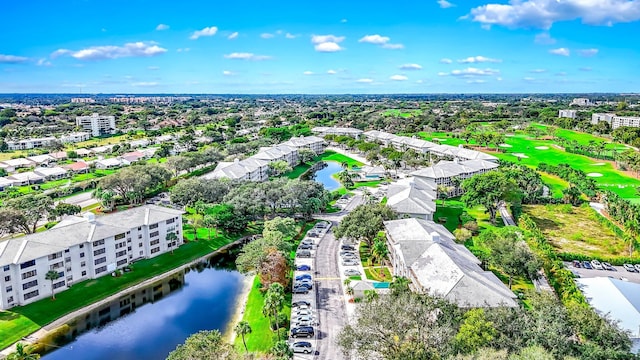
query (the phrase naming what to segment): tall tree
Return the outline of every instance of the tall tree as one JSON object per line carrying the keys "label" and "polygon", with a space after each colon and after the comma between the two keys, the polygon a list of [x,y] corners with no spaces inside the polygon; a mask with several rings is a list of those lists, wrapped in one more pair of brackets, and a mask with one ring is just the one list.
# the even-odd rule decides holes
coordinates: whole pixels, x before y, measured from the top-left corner
{"label": "tall tree", "polygon": [[246,342],[245,336],[252,333],[252,329],[250,325],[247,321],[241,321],[235,326],[234,330],[237,336],[241,336],[243,344],[245,348],[245,350],[248,354],[248,348]]}
{"label": "tall tree", "polygon": [[280,341],[280,327],[279,316],[278,316],[284,305],[285,298],[284,293],[284,288],[281,284],[277,283],[272,283],[269,287],[265,295],[264,299],[263,310],[263,314],[267,316],[271,319],[273,317],[274,320],[278,338]]}
{"label": "tall tree", "polygon": [[53,284],[54,286],[53,282],[59,278],[60,276],[58,272],[54,270],[49,270],[45,275],[45,279],[50,281],[51,287],[51,291],[52,299],[55,300],[55,294]]}
{"label": "tall tree", "polygon": [[497,171],[492,171],[483,174],[479,174],[466,180],[462,183],[462,187],[465,192],[461,198],[467,207],[472,207],[480,205],[485,207],[490,215],[491,222],[495,224],[498,207],[501,201],[511,201],[517,199],[519,195],[515,181],[507,178],[505,174]]}
{"label": "tall tree", "polygon": [[387,220],[392,220],[397,218],[397,214],[392,209],[385,205],[379,204],[361,205],[357,207],[351,212],[343,218],[339,225],[335,230],[334,234],[338,239],[343,238],[347,238],[359,241],[365,241],[371,247],[374,239],[383,228],[383,222]]}
{"label": "tall tree", "polygon": [[190,336],[186,340],[184,344],[179,345],[168,355],[167,360],[237,360],[240,358],[231,344],[226,343],[221,333],[217,330],[211,331],[201,331]]}
{"label": "tall tree", "polygon": [[14,218],[15,222],[13,223],[16,228],[23,231],[26,235],[35,232],[40,221],[53,213],[53,201],[48,195],[36,195],[28,194],[5,202],[5,209],[16,211],[20,214]]}

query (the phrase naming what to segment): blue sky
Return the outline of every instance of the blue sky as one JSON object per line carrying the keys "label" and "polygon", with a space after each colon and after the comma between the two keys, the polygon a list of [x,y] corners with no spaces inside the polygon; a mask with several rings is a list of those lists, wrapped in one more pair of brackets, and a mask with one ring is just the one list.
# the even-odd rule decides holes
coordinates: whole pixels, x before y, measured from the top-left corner
{"label": "blue sky", "polygon": [[47,0],[11,1],[3,3],[3,20],[0,24],[0,92],[167,93],[464,93],[513,92],[637,92],[640,78],[640,0],[495,0],[299,1],[255,1],[71,0],[53,1]]}

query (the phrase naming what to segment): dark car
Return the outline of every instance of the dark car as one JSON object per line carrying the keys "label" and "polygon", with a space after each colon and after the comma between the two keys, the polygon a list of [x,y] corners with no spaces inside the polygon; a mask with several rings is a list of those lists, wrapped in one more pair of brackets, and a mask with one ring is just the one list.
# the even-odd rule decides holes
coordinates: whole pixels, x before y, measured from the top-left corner
{"label": "dark car", "polygon": [[312,245],[310,244],[300,244],[298,248],[300,250],[308,250],[312,249]]}
{"label": "dark car", "polygon": [[318,234],[314,232],[312,232],[308,233],[308,236],[311,237],[319,237],[319,236]]}
{"label": "dark car", "polygon": [[300,265],[296,267],[296,270],[301,271],[309,271],[311,270],[311,266],[307,265]]}
{"label": "dark car", "polygon": [[351,245],[345,244],[344,243],[341,247],[341,250],[346,250],[355,251],[355,247]]}
{"label": "dark car", "polygon": [[311,306],[310,302],[309,301],[301,300],[292,303],[292,307],[305,306]]}
{"label": "dark car", "polygon": [[297,327],[292,329],[291,332],[291,336],[295,338],[300,337],[309,337],[309,338],[314,336],[314,328],[310,326],[305,326],[301,327]]}
{"label": "dark car", "polygon": [[311,283],[305,282],[296,282],[294,285],[294,289],[297,288],[301,288],[303,287],[309,289],[307,290],[311,290],[313,287],[313,285]]}
{"label": "dark car", "polygon": [[293,288],[292,293],[295,294],[308,294],[309,290],[310,290],[308,287],[304,286],[297,286]]}
{"label": "dark car", "polygon": [[585,269],[593,269],[593,268],[590,262],[588,261],[584,261],[583,260],[582,265]]}
{"label": "dark car", "polygon": [[307,250],[301,250],[296,253],[297,258],[298,257],[311,257],[311,251]]}
{"label": "dark car", "polygon": [[573,260],[572,263],[573,267],[577,268],[581,268],[582,267],[580,261],[577,260]]}
{"label": "dark car", "polygon": [[303,274],[298,276],[297,277],[296,275],[295,280],[300,280],[307,279],[311,280],[312,278],[313,277],[309,274]]}

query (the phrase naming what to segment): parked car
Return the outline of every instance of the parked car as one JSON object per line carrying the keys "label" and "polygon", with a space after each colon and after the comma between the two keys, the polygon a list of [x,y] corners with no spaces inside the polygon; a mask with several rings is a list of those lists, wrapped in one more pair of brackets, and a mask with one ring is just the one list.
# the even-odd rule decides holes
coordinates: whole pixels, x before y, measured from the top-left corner
{"label": "parked car", "polygon": [[312,349],[312,345],[310,342],[302,341],[300,342],[296,342],[291,345],[291,349],[293,353],[300,353],[309,354],[313,351]]}
{"label": "parked car", "polygon": [[640,272],[640,264],[635,264],[634,266],[637,271]]}
{"label": "parked car", "polygon": [[313,284],[305,282],[297,282],[294,284],[294,288],[298,288],[303,287],[307,288],[308,290],[312,290],[313,288]]}
{"label": "parked car", "polygon": [[297,286],[293,288],[292,293],[295,294],[308,294],[309,290],[310,290],[308,287],[304,286]]}
{"label": "parked car", "polygon": [[340,256],[349,255],[356,255],[356,253],[351,250],[343,250],[345,251],[340,251]]}
{"label": "parked car", "polygon": [[603,268],[602,264],[597,260],[595,259],[591,261],[591,263],[592,267],[597,270],[603,270]]}
{"label": "parked car", "polygon": [[586,269],[593,269],[593,268],[590,262],[585,260],[585,261],[582,262],[583,267]]}
{"label": "parked car", "polygon": [[292,303],[292,307],[296,307],[305,306],[310,307],[311,305],[309,301],[304,300],[300,300]]}
{"label": "parked car", "polygon": [[298,247],[299,250],[310,250],[314,247],[310,244],[300,244]]}
{"label": "parked car", "polygon": [[296,280],[295,283],[296,284],[295,286],[301,285],[303,284],[312,286],[313,282],[311,279],[299,279],[301,280]]}
{"label": "parked car", "polygon": [[301,241],[301,245],[313,245],[314,243],[315,242],[311,239],[304,239]]}
{"label": "parked car", "polygon": [[295,280],[300,280],[307,279],[312,280],[312,276],[309,274],[301,274],[303,275],[299,275],[295,277]]}
{"label": "parked car", "polygon": [[572,263],[573,267],[577,268],[581,268],[582,267],[580,261],[577,260],[573,260]]}
{"label": "parked car", "polygon": [[310,326],[305,326],[303,327],[296,327],[291,330],[291,336],[295,338],[300,337],[309,337],[309,338],[314,336],[314,328]]}
{"label": "parked car", "polygon": [[314,321],[314,316],[312,315],[300,315],[295,317],[294,318],[293,316],[292,321],[296,322],[307,321]]}
{"label": "parked car", "polygon": [[355,251],[355,247],[351,245],[347,244],[343,244],[342,246],[341,244],[341,250],[344,250]]}
{"label": "parked car", "polygon": [[603,262],[602,265],[602,266],[604,270],[613,271],[615,270],[611,264],[607,262]]}
{"label": "parked car", "polygon": [[352,259],[343,259],[342,261],[342,265],[345,266],[357,266],[358,264],[358,262],[356,260]]}
{"label": "parked car", "polygon": [[313,232],[309,232],[308,235],[310,237],[319,237],[319,235],[317,233]]}
{"label": "parked car", "polygon": [[623,264],[623,267],[629,272],[637,272],[636,268],[633,265],[629,264]]}
{"label": "parked car", "polygon": [[311,270],[311,266],[307,265],[298,265],[296,268],[296,270],[301,271],[309,271]]}
{"label": "parked car", "polygon": [[299,250],[296,254],[297,257],[311,257],[311,251],[307,250]]}
{"label": "parked car", "polygon": [[352,269],[348,269],[344,271],[344,275],[347,276],[360,276],[361,274],[358,270]]}

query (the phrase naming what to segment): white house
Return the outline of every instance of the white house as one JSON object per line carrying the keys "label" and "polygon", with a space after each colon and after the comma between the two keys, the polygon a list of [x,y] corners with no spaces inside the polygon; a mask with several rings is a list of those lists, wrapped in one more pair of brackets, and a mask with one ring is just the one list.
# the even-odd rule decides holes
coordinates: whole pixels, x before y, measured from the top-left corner
{"label": "white house", "polygon": [[7,177],[7,179],[12,181],[14,186],[20,186],[36,184],[43,183],[45,179],[44,177],[33,172],[29,171],[30,172],[15,173]]}
{"label": "white house", "polygon": [[76,117],[76,125],[82,127],[86,131],[90,132],[94,136],[100,136],[108,134],[114,134],[117,130],[114,116],[105,116],[94,113],[90,116],[82,116]]}
{"label": "white house", "polygon": [[61,136],[59,140],[63,143],[75,143],[89,140],[91,137],[91,133],[85,132],[74,132]]}
{"label": "white house", "polygon": [[26,168],[34,166],[36,164],[24,158],[15,158],[17,159],[12,159],[1,161],[0,163],[4,165],[3,167],[6,171],[10,173],[15,171],[20,168]]}
{"label": "white house", "polygon": [[13,186],[13,181],[10,180],[4,177],[0,177],[0,191],[4,191],[7,188]]}
{"label": "white house", "polygon": [[[8,309],[15,306],[27,304],[51,296],[52,291],[62,292],[74,283],[107,275],[117,269],[122,268],[139,259],[156,257],[183,244],[182,227],[182,211],[151,205],[146,205],[97,218],[91,212],[84,217],[68,217],[50,230],[0,242],[0,309]],[[58,270],[60,278],[52,283],[44,277],[49,270]],[[177,240],[167,240],[168,233],[176,234]]]}
{"label": "white house", "polygon": [[61,167],[53,167],[49,168],[45,167],[39,167],[35,168],[33,172],[38,175],[44,177],[46,181],[57,180],[62,179],[67,177],[67,170]]}
{"label": "white house", "polygon": [[577,110],[559,110],[559,114],[558,117],[561,118],[566,118],[575,119],[577,116]]}
{"label": "white house", "polygon": [[48,154],[42,154],[44,155],[39,155],[27,157],[27,159],[37,165],[48,164],[57,160]]}
{"label": "white house", "polygon": [[461,307],[498,307],[502,306],[517,307],[516,297],[491,271],[485,271],[479,266],[480,262],[464,245],[455,243],[454,236],[444,227],[431,221],[413,218],[384,222],[391,261],[393,266],[394,275],[406,277],[411,281],[412,287],[415,291],[441,297],[454,303]]}
{"label": "white house", "polygon": [[96,169],[102,169],[100,170],[109,169],[113,169],[118,168],[125,165],[129,165],[129,164],[126,160],[115,158],[109,158],[105,159],[97,160],[94,162]]}
{"label": "white house", "polygon": [[41,138],[34,138],[19,140],[8,140],[4,142],[7,144],[9,150],[24,150],[29,149],[40,148],[48,146],[52,144],[56,139],[55,137],[45,137]]}

